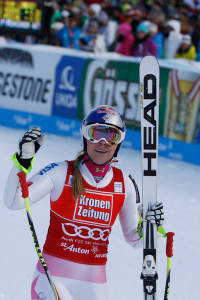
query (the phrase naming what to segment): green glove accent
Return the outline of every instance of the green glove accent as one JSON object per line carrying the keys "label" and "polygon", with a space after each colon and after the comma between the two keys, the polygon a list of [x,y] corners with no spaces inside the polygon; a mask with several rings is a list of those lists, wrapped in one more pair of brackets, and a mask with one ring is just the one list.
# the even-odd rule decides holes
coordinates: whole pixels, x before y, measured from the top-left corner
{"label": "green glove accent", "polygon": [[139,235],[140,239],[143,239],[143,221],[141,215],[139,215],[139,220],[137,228],[137,231]]}
{"label": "green glove accent", "polygon": [[166,232],[162,226],[158,227],[158,231],[157,229],[158,233],[162,234],[161,235],[161,237],[167,237],[167,233]]}
{"label": "green glove accent", "polygon": [[[140,239],[143,239],[143,221],[141,215],[139,215],[139,220],[138,224],[137,229]],[[162,226],[159,226],[157,232],[161,234],[161,236],[159,235],[156,237],[162,237],[166,238],[167,236],[167,234],[165,230]]]}
{"label": "green glove accent", "polygon": [[21,171],[25,172],[26,176],[31,170],[33,165],[34,159],[33,157],[30,162],[30,167],[28,169],[24,168],[18,161],[17,158],[16,154],[17,156],[17,151],[12,157],[11,159],[16,167],[20,170],[23,170]]}

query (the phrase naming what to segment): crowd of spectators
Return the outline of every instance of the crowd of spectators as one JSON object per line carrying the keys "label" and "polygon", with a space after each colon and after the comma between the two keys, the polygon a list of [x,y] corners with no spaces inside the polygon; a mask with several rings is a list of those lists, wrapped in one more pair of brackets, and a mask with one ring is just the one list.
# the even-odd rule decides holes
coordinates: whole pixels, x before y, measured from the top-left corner
{"label": "crowd of spectators", "polygon": [[115,0],[84,0],[52,0],[52,13],[50,21],[50,27],[49,34],[41,42],[51,45],[97,53],[110,52],[115,52],[122,55],[140,57],[147,55],[153,55],[159,58],[164,58],[168,59],[175,58],[182,58],[192,60],[200,60],[200,0],[167,0],[158,0],[154,1],[148,0],[144,1],[124,0],[119,1]]}

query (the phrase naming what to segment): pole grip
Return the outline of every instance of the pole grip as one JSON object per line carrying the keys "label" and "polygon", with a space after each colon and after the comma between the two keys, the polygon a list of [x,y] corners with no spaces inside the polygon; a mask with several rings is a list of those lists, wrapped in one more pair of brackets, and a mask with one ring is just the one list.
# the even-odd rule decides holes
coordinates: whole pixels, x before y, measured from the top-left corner
{"label": "pole grip", "polygon": [[173,240],[175,233],[173,232],[168,232],[167,235],[166,251],[167,258],[168,257],[172,257],[173,255]]}
{"label": "pole grip", "polygon": [[24,172],[20,172],[16,175],[19,177],[20,187],[21,185],[22,197],[24,198],[28,198],[29,193],[28,192],[28,185],[26,179],[26,174]]}

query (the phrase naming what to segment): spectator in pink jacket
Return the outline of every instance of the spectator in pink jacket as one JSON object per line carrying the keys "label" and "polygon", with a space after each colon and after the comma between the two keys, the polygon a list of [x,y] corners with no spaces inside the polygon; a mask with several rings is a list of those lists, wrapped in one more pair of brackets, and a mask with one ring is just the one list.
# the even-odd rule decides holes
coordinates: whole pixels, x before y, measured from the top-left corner
{"label": "spectator in pink jacket", "polygon": [[149,35],[149,29],[148,25],[144,23],[140,23],[137,28],[136,31],[136,39],[135,41],[133,50],[132,55],[138,57],[143,57],[147,55],[152,55],[156,57],[158,57],[158,51],[156,43],[155,43]]}
{"label": "spectator in pink jacket", "polygon": [[110,51],[116,52],[120,54],[128,56],[132,56],[132,52],[135,38],[134,37],[131,31],[132,31],[132,28],[130,24],[126,23],[123,23],[119,25],[116,33],[116,37],[115,40],[110,47],[109,50]]}

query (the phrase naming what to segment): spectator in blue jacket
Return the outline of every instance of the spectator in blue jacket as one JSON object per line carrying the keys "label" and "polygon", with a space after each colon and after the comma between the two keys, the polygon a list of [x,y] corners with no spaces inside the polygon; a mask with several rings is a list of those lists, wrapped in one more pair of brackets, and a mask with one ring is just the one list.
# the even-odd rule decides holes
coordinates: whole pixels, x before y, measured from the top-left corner
{"label": "spectator in blue jacket", "polygon": [[149,35],[155,43],[157,45],[158,53],[158,58],[162,58],[163,56],[163,49],[164,37],[162,33],[158,31],[158,25],[152,22],[147,21],[145,21],[149,23]]}
{"label": "spectator in blue jacket", "polygon": [[56,35],[61,45],[62,46],[66,48],[73,48],[79,50],[80,50],[80,48],[78,42],[82,33],[82,30],[78,27],[78,23],[76,18],[74,18],[74,16],[67,11],[63,11],[62,14],[64,24],[63,28],[58,31],[57,31]]}

